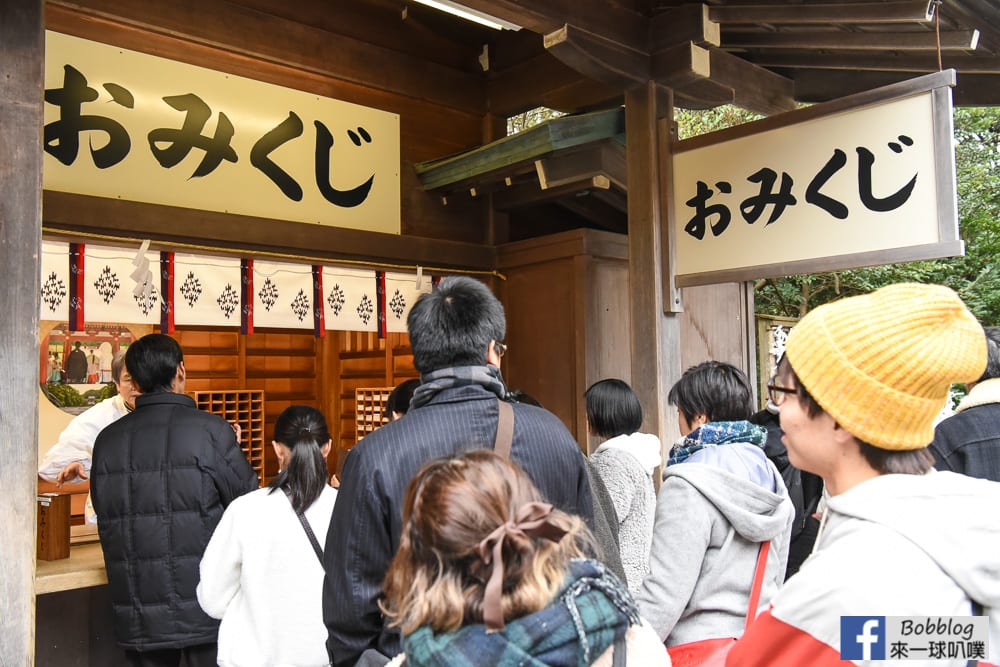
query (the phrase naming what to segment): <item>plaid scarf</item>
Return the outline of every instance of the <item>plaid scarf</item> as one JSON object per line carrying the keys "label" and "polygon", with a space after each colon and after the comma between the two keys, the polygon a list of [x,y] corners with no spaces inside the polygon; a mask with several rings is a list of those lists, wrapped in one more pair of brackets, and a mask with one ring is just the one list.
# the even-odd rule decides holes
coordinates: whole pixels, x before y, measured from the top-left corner
{"label": "plaid scarf", "polygon": [[482,366],[462,366],[439,369],[422,375],[420,384],[414,392],[410,404],[411,409],[418,408],[430,402],[440,391],[451,388],[474,385],[479,385],[491,392],[496,394],[498,398],[507,400],[508,392],[498,367],[490,365]]}
{"label": "plaid scarf", "polygon": [[668,467],[675,464],[683,462],[693,454],[707,447],[711,447],[734,443],[748,443],[763,448],[767,437],[767,432],[765,428],[752,424],[747,420],[722,422],[709,422],[696,429],[673,445],[667,464]]}
{"label": "plaid scarf", "polygon": [[581,667],[590,664],[627,631],[628,627],[639,622],[638,609],[622,583],[598,561],[575,559],[570,564],[566,581],[549,606],[532,614],[508,621],[504,630],[487,634],[484,624],[467,625],[453,633],[436,634],[425,625],[403,639],[407,667],[474,667],[478,665],[516,665],[528,667]]}

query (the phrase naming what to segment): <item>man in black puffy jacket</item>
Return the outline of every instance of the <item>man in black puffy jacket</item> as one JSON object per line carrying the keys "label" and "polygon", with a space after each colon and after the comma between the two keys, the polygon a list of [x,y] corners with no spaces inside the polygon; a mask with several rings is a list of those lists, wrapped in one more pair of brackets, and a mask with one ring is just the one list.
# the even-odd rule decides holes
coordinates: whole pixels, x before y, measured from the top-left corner
{"label": "man in black puffy jacket", "polygon": [[143,390],[142,400],[136,400],[134,411],[102,430],[94,445],[91,488],[113,605],[116,638],[132,666],[154,667],[179,664],[182,656],[188,666],[215,665],[218,622],[202,612],[196,597],[200,558],[224,510],[235,498],[258,487],[259,481],[239,446],[233,428],[220,417],[198,410],[193,400],[184,395],[185,375],[182,352],[177,342],[164,334],[150,334],[133,343],[127,350],[125,364],[134,382]]}

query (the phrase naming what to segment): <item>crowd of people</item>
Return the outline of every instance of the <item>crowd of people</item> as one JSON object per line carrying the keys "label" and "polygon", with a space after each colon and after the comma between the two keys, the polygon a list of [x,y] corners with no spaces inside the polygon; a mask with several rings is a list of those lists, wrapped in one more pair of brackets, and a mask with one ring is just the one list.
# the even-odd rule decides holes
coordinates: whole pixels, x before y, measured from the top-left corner
{"label": "crowd of people", "polygon": [[[344,460],[339,489],[330,488],[326,460],[332,444],[324,416],[313,407],[291,405],[276,418],[272,444],[281,472],[263,489],[243,455],[233,428],[186,397],[182,348],[169,336],[151,333],[132,344],[113,370],[120,396],[80,415],[45,459],[39,473],[64,483],[89,478],[111,593],[116,637],[130,665],[320,666],[611,665],[840,665],[842,616],[989,616],[990,636],[979,665],[1000,663],[1000,521],[992,511],[1000,497],[1000,330],[984,330],[953,291],[934,285],[895,285],[818,307],[795,325],[768,391],[768,409],[755,413],[752,384],[740,368],[712,360],[687,369],[669,393],[682,437],[665,449],[657,436],[641,432],[643,411],[636,393],[621,379],[601,379],[584,394],[589,434],[600,442],[588,458],[560,420],[524,394],[509,391],[500,372],[507,324],[502,306],[483,283],[454,276],[416,300],[407,321],[418,379],[396,388],[386,409],[394,419],[361,440]],[[955,382],[970,388],[954,416],[934,426]],[[925,664],[967,665],[958,658]]]}

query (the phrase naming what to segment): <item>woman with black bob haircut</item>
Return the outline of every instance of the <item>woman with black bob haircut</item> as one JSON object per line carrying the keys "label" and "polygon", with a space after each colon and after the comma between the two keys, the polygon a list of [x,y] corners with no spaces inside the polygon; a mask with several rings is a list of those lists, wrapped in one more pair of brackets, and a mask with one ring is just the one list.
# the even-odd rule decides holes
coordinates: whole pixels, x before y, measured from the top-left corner
{"label": "woman with black bob haircut", "polygon": [[614,508],[617,521],[619,550],[627,585],[634,597],[639,594],[643,579],[649,570],[649,558],[656,498],[653,480],[654,470],[662,464],[660,440],[656,435],[639,432],[643,419],[642,407],[636,394],[627,383],[619,379],[605,379],[595,383],[584,393],[589,433],[603,440],[590,457],[590,462],[606,488]]}
{"label": "woman with black bob haircut", "polygon": [[729,641],[741,635],[746,624],[754,579],[759,575],[763,585],[757,607],[749,610],[750,619],[766,606],[783,582],[794,510],[779,472],[763,452],[767,430],[748,421],[753,409],[751,385],[744,372],[728,363],[708,361],[688,369],[668,393],[668,401],[677,407],[681,438],[672,446],[656,506],[650,568],[638,599],[641,612],[669,647],[710,639]]}
{"label": "woman with black bob haircut", "polygon": [[325,541],[337,492],[327,484],[326,458],[333,444],[325,419],[316,408],[297,404],[284,410],[275,421],[273,445],[281,470],[268,486],[236,499],[227,509],[204,553],[200,566],[201,580],[197,589],[199,603],[207,614],[222,621],[219,629],[218,664],[230,666],[283,665],[302,667],[330,664],[325,645],[327,632],[323,622],[321,593],[324,575],[321,546]]}

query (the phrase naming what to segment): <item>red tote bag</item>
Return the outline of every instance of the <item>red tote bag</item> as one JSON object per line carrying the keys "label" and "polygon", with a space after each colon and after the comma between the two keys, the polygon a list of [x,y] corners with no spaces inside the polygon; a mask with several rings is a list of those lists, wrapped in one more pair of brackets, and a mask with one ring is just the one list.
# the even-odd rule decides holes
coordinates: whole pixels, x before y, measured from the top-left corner
{"label": "red tote bag", "polygon": [[[735,644],[736,638],[725,637],[709,639],[672,646],[667,648],[673,667],[724,667],[728,653]],[[747,611],[744,632],[748,629],[754,618],[759,602],[770,544],[769,540],[760,545]]]}

